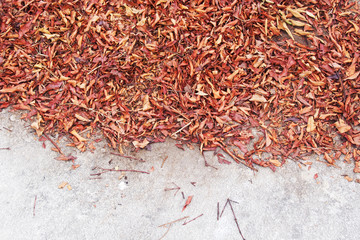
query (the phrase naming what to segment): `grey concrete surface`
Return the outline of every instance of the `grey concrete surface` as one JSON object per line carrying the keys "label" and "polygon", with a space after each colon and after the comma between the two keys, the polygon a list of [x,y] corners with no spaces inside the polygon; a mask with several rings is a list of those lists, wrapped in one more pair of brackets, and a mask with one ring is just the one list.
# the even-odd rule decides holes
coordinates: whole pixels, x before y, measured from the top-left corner
{"label": "grey concrete surface", "polygon": [[[71,167],[72,163],[53,160],[59,155],[51,150],[52,144],[47,140],[45,149],[30,128],[30,122],[21,121],[18,113],[3,111],[0,114],[0,148],[10,147],[10,150],[0,150],[0,239],[177,239],[241,239],[230,206],[226,207],[221,218],[217,221],[217,204],[219,203],[221,212],[228,198],[238,202],[231,204],[245,239],[359,239],[360,215],[359,183],[345,181],[343,174],[355,177],[352,172],[353,166],[339,161],[340,168],[328,167],[324,164],[315,161],[310,170],[304,167],[300,168],[295,162],[290,161],[275,173],[268,169],[261,169],[257,174],[245,167],[234,163],[227,165],[220,165],[211,153],[206,154],[209,163],[218,168],[205,167],[203,158],[197,149],[183,151],[174,146],[173,140],[160,144],[153,144],[150,151],[144,150],[131,155],[143,158],[146,162],[124,159],[110,154],[105,142],[98,143],[96,152],[81,153],[61,145],[65,153],[71,153],[77,157],[75,163],[81,166],[74,171]],[[148,171],[154,169],[149,175],[129,172],[124,176],[119,172],[110,172],[101,175],[101,179],[90,179],[95,166],[106,168],[133,169]],[[175,222],[168,228],[158,226],[189,216],[184,220]],[[183,212],[182,209],[188,196],[193,196],[192,201]],[[57,188],[63,181],[68,182],[71,187]],[[180,187],[179,191],[164,189],[176,187],[173,183]],[[184,225],[184,221],[188,221],[202,214],[202,216]],[[162,167],[163,159],[168,156]],[[319,177],[314,179],[316,173]]]}

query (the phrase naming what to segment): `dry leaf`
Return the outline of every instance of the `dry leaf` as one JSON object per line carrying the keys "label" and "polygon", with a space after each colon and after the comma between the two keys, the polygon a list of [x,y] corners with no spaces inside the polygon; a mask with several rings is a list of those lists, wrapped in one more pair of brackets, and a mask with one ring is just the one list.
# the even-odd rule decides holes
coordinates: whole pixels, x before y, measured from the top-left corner
{"label": "dry leaf", "polygon": [[76,130],[72,130],[70,133],[75,136],[78,140],[78,141],[83,142],[85,142],[89,139],[84,138],[77,133]]}
{"label": "dry leaf", "polygon": [[63,181],[58,187],[59,189],[63,189],[68,183],[68,182]]}
{"label": "dry leaf", "polygon": [[147,95],[146,94],[143,100],[143,111],[146,111],[152,109],[152,107],[149,100],[149,96]]}
{"label": "dry leaf", "polygon": [[340,133],[344,133],[350,130],[351,128],[352,127],[347,124],[346,123],[343,119],[339,119],[335,124],[336,127]]}
{"label": "dry leaf", "polygon": [[145,148],[150,142],[145,138],[142,142],[136,141],[134,141],[132,142],[135,147],[138,148]]}
{"label": "dry leaf", "polygon": [[328,163],[333,164],[334,162],[334,160],[326,153],[324,153],[324,158]]}
{"label": "dry leaf", "polygon": [[266,98],[264,96],[257,94],[255,94],[251,97],[250,101],[261,102],[267,102]]}
{"label": "dry leaf", "polygon": [[185,204],[182,210],[183,212],[185,210],[187,206],[191,203],[193,196],[189,196],[187,199]]}
{"label": "dry leaf", "polygon": [[308,118],[307,129],[306,128],[307,132],[311,132],[315,130],[316,128],[316,127],[313,116],[311,116]]}
{"label": "dry leaf", "polygon": [[344,175],[344,177],[348,182],[352,182],[353,180],[354,179],[348,176],[349,175]]}
{"label": "dry leaf", "polygon": [[277,167],[280,167],[281,166],[281,162],[275,159],[271,159],[268,161]]}

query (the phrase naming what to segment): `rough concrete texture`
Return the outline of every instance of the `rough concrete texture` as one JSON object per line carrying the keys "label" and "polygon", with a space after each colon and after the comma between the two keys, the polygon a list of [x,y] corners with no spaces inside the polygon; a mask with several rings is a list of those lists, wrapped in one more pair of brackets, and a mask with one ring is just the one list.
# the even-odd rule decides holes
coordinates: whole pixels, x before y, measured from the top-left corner
{"label": "rough concrete texture", "polygon": [[[216,169],[204,166],[204,161],[198,150],[182,150],[174,146],[173,140],[160,144],[153,144],[150,151],[143,150],[131,155],[143,158],[145,162],[125,159],[112,155],[104,142],[99,144],[95,153],[88,152],[80,153],[61,144],[64,151],[77,156],[75,163],[81,166],[73,171],[70,163],[53,160],[59,155],[51,150],[52,144],[47,140],[45,149],[30,128],[30,123],[20,120],[19,114],[3,110],[0,114],[0,148],[10,147],[10,150],[0,150],[0,239],[162,239],[241,239],[230,206],[226,207],[221,218],[217,221],[217,206],[219,202],[221,212],[228,197],[236,202],[232,206],[245,239],[359,239],[358,232],[360,225],[360,200],[359,196],[360,184],[349,182],[340,175],[347,174],[352,178],[352,165],[338,162],[340,168],[328,167],[324,164],[315,161],[310,170],[306,167],[300,168],[297,163],[290,161],[275,173],[268,169],[261,169],[257,174],[245,167],[234,163],[227,165],[220,165],[211,153],[206,153],[206,158]],[[110,172],[102,174],[100,179],[90,179],[95,166],[106,168],[133,169],[148,171],[154,169],[150,174],[128,173],[124,176],[119,172]],[[193,196],[192,201],[183,212],[182,209],[188,196]],[[175,222],[169,227],[158,226],[188,216],[185,220]],[[58,187],[63,181],[68,182],[72,189]],[[166,188],[176,188],[175,184],[180,187],[180,191],[172,190],[165,191]],[[185,225],[183,221],[189,221],[202,214],[203,215]],[[167,155],[167,159],[163,165],[163,160]],[[318,174],[318,178],[314,179],[314,174]]]}

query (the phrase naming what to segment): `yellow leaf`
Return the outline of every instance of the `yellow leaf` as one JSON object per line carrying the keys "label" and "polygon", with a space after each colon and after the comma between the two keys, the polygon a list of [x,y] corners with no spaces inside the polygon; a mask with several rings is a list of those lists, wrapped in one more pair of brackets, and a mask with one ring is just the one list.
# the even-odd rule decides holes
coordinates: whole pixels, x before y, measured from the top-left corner
{"label": "yellow leaf", "polygon": [[312,33],[304,31],[299,29],[295,29],[295,31],[294,29],[295,33],[302,36],[313,35]]}
{"label": "yellow leaf", "polygon": [[284,22],[282,22],[282,26],[283,28],[292,39],[295,40],[289,28],[288,28],[286,23]]}
{"label": "yellow leaf", "polygon": [[307,21],[305,17],[300,13],[303,12],[303,11],[292,9],[288,7],[287,10],[295,17],[303,21]]}
{"label": "yellow leaf", "polygon": [[288,21],[291,25],[299,27],[304,27],[302,26],[308,25],[308,24],[301,21],[294,20],[292,19],[288,19]]}

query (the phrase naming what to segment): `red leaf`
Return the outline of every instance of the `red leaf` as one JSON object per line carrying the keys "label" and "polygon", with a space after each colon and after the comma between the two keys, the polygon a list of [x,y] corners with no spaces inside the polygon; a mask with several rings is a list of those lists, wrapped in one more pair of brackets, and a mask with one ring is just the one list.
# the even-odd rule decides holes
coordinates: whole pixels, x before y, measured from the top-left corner
{"label": "red leaf", "polygon": [[193,196],[189,196],[187,199],[185,204],[182,210],[183,212],[185,210],[187,206],[191,203]]}
{"label": "red leaf", "polygon": [[231,162],[225,159],[225,158],[222,154],[218,153],[217,155],[218,159],[218,162],[221,164],[231,164]]}
{"label": "red leaf", "polygon": [[24,25],[21,27],[20,28],[18,35],[19,35],[19,39],[23,37],[23,35],[27,33],[27,31],[28,33],[31,27],[32,23],[30,20],[29,22]]}

